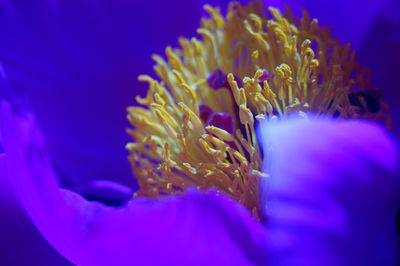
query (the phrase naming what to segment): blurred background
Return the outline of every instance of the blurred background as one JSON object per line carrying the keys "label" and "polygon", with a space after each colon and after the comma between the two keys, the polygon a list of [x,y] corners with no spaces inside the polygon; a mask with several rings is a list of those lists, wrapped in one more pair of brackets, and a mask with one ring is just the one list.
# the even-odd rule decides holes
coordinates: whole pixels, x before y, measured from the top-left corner
{"label": "blurred background", "polygon": [[[25,1],[1,0],[0,5],[0,55],[3,95],[14,93],[34,111],[47,140],[47,144],[54,166],[59,174],[65,187],[76,189],[96,179],[112,180],[136,188],[127,159],[128,153],[124,146],[130,140],[124,130],[129,126],[126,119],[126,107],[133,104],[136,95],[145,93],[148,85],[137,82],[137,76],[145,73],[153,75],[151,55],[155,53],[164,55],[166,45],[177,46],[177,38],[195,36],[203,11],[202,6],[206,3],[225,7],[229,1],[224,0],[196,1],[181,0],[159,1],[115,0],[29,0]],[[393,115],[394,134],[398,137],[400,132],[399,82],[400,74],[400,21],[398,0],[376,1],[356,1],[352,0],[324,1],[309,0],[301,1],[276,1],[265,1],[267,5],[282,7],[288,3],[298,15],[301,8],[305,8],[324,25],[332,29],[334,36],[345,42],[351,42],[359,61],[373,70],[373,86],[384,91],[386,101],[390,104]]]}

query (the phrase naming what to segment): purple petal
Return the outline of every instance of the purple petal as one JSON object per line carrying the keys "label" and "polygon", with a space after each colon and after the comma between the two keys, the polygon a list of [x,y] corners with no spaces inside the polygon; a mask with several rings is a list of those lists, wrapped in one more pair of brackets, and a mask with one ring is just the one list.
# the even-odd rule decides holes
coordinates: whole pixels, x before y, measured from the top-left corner
{"label": "purple petal", "polygon": [[[356,45],[359,43],[367,32],[369,27],[376,17],[383,13],[391,0],[378,1],[372,0],[360,1],[362,0],[354,0],[350,1],[342,0],[328,2],[313,0],[301,0],[303,1],[286,0],[282,1],[278,0],[272,0],[268,2],[269,5],[276,6],[282,9],[284,5],[288,5],[297,15],[301,15],[299,11],[303,9],[307,10],[310,14],[312,19],[317,18],[322,26],[329,27],[331,28],[335,37],[340,38],[342,42],[346,43],[349,42]],[[357,12],[361,10],[363,12]]]}
{"label": "purple petal", "polygon": [[[383,15],[379,17],[374,21],[369,29],[368,33],[360,44],[357,50],[360,61],[373,70],[373,79],[372,79],[374,87],[383,89],[384,95],[383,100],[389,104],[389,111],[393,116],[393,132],[398,138],[400,135],[400,106],[397,100],[400,96],[400,93],[398,87],[398,78],[400,74],[400,22],[392,19]],[[398,6],[397,10],[400,10],[400,2]]]}
{"label": "purple petal", "polygon": [[46,1],[29,0],[25,1],[9,0],[0,2],[0,24],[4,25],[0,39],[0,58],[11,86],[18,93],[28,95],[32,106],[47,137],[47,142],[53,162],[67,185],[73,186],[96,179],[109,179],[123,183],[133,187],[134,183],[124,147],[129,139],[125,132],[127,125],[125,107],[134,103],[135,96],[146,92],[147,85],[136,80],[138,75],[152,72],[151,54],[156,53],[162,54],[167,45],[177,45],[177,38],[181,35],[190,37],[195,34],[202,10],[197,8],[197,2],[176,0],[168,1],[156,1],[153,5],[143,1],[107,0],[54,0]]}
{"label": "purple petal", "polygon": [[89,202],[74,192],[59,189],[56,176],[49,163],[44,146],[44,140],[32,117],[16,115],[6,103],[1,106],[1,127],[5,150],[10,161],[7,187],[14,191],[38,229],[53,247],[72,262],[81,265],[181,264],[238,264],[263,263],[265,258],[264,246],[265,232],[262,226],[255,221],[243,207],[221,195],[215,193],[192,191],[183,196],[172,197],[157,201],[153,200],[136,200],[124,208],[109,207],[97,202]]}
{"label": "purple petal", "polygon": [[262,75],[258,78],[258,82],[262,89],[264,85],[264,81],[269,81],[274,78],[275,74],[271,72],[271,73],[264,69]]}
{"label": "purple petal", "polygon": [[6,184],[6,169],[7,163],[5,154],[1,154],[0,157],[0,237],[0,265],[71,265],[68,261],[63,258],[43,237],[33,224],[30,218],[23,209],[20,203],[15,197],[8,184]]}
{"label": "purple petal", "polygon": [[200,105],[199,107],[199,111],[200,117],[204,124],[205,123],[206,123],[208,119],[213,112],[213,110],[207,105]]}
{"label": "purple petal", "polygon": [[258,78],[258,82],[261,83],[265,81],[266,80],[270,80],[275,76],[274,73],[271,73],[264,69],[262,75]]}
{"label": "purple petal", "polygon": [[205,124],[208,126],[214,126],[223,129],[229,133],[232,134],[234,133],[234,123],[233,119],[231,115],[227,113],[213,113],[208,119],[207,123]]}
{"label": "purple petal", "polygon": [[265,181],[263,185],[264,192],[268,199],[265,204],[268,217],[269,241],[269,255],[272,263],[279,265],[394,265],[397,260],[396,247],[395,218],[396,208],[399,204],[399,180],[395,176],[397,153],[393,143],[386,131],[376,124],[358,121],[336,121],[317,119],[306,120],[302,119],[291,119],[279,123],[264,124],[263,136],[266,141],[263,154],[267,154],[266,171],[271,172],[271,178]]}
{"label": "purple petal", "polygon": [[125,204],[132,199],[133,193],[134,193],[132,189],[128,187],[112,181],[106,180],[94,180],[88,185],[83,185],[73,190],[78,193],[88,200],[101,202],[107,205],[114,206],[120,206]]}
{"label": "purple petal", "polygon": [[217,90],[221,88],[229,88],[229,85],[227,81],[227,77],[225,73],[223,73],[221,69],[217,68],[214,72],[208,74],[207,77],[207,82],[211,89],[212,88],[213,90]]}
{"label": "purple petal", "polygon": [[[207,76],[207,80],[208,84],[213,90],[217,90],[223,88],[227,89],[231,92],[230,86],[227,80],[227,73],[225,73],[220,69],[218,68],[214,70],[214,72],[208,74]],[[237,83],[239,87],[242,87],[242,81],[239,77],[234,74],[233,73],[234,79]]]}

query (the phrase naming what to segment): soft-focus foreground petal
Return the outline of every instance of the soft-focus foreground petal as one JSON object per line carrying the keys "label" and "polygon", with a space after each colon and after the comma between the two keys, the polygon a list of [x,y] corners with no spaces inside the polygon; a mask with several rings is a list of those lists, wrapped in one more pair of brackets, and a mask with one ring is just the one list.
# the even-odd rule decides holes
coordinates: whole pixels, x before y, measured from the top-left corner
{"label": "soft-focus foreground petal", "polygon": [[264,125],[263,132],[265,141],[264,152],[268,156],[265,167],[271,174],[271,178],[262,186],[269,200],[265,203],[268,220],[269,237],[268,241],[270,258],[273,265],[396,265],[396,250],[395,215],[399,200],[399,183],[394,174],[396,166],[396,150],[389,136],[380,126],[360,121],[338,121],[315,119],[292,119],[274,124]]}
{"label": "soft-focus foreground petal", "polygon": [[5,174],[6,156],[3,154],[0,155],[0,240],[0,265],[6,266],[23,265],[69,265],[71,264],[60,255],[53,248],[43,237],[33,224],[30,218],[16,199],[9,187],[5,182],[7,180]]}
{"label": "soft-focus foreground petal", "polygon": [[43,138],[36,125],[33,118],[28,115],[17,115],[7,103],[1,105],[1,128],[4,141],[4,149],[9,159],[7,180],[8,186],[17,196],[38,229],[54,248],[72,262],[81,265],[141,265],[161,263],[166,264],[223,264],[236,265],[252,263],[263,263],[265,234],[264,229],[247,212],[243,207],[214,192],[190,192],[183,196],[177,196],[158,201],[137,200],[125,208],[107,207],[97,202],[88,202],[79,195],[67,190],[59,190],[56,177],[49,163],[44,146]]}

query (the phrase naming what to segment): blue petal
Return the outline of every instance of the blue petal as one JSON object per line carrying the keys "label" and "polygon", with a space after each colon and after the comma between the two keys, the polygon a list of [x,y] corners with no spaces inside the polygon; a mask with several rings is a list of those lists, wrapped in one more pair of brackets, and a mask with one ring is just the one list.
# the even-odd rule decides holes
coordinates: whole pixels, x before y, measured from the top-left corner
{"label": "blue petal", "polygon": [[16,200],[14,195],[8,184],[5,184],[6,176],[6,156],[3,154],[0,155],[0,218],[0,265],[71,265],[68,261],[63,258],[43,237],[39,232],[23,209],[19,201]]}
{"label": "blue petal", "polygon": [[335,121],[319,119],[293,119],[270,125],[265,124],[263,137],[266,141],[263,154],[267,154],[266,171],[271,172],[271,178],[263,182],[263,189],[268,197],[264,204],[268,220],[267,226],[269,231],[268,245],[270,262],[282,265],[397,265],[397,238],[395,230],[395,220],[396,208],[400,205],[399,190],[399,176],[396,177],[397,152],[393,143],[386,131],[376,124],[359,121]]}
{"label": "blue petal", "polygon": [[391,13],[395,10],[400,11],[400,2],[396,2],[389,8],[394,9],[390,12],[386,11],[371,24],[367,33],[357,47],[358,57],[361,63],[373,70],[372,82],[374,87],[384,90],[384,99],[389,105],[389,111],[393,116],[393,132],[398,138],[400,135],[400,106],[397,101],[400,97],[400,92],[398,88],[398,78],[400,74],[400,19],[392,17]]}
{"label": "blue petal", "polygon": [[340,0],[327,2],[312,0],[306,0],[306,5],[304,6],[312,15],[314,17],[319,19],[321,25],[331,27],[334,35],[345,43],[349,42],[355,45],[357,45],[365,35],[369,27],[376,17],[382,13],[388,1],[388,0],[381,1],[371,0],[366,0],[362,1],[358,0]]}
{"label": "blue petal", "polygon": [[265,262],[265,232],[263,227],[251,217],[249,213],[237,203],[213,191],[205,192],[191,191],[186,194],[157,201],[140,199],[132,201],[128,206],[121,208],[108,207],[98,202],[89,202],[79,195],[68,190],[60,190],[55,175],[49,162],[44,145],[44,140],[31,115],[21,115],[14,113],[6,103],[1,108],[1,130],[9,166],[5,181],[6,188],[12,190],[38,229],[54,248],[72,262],[81,265],[123,265],[164,264],[183,265],[196,264],[219,265],[223,264],[238,265],[261,264]]}
{"label": "blue petal", "polygon": [[118,181],[131,186],[135,186],[127,158],[128,152],[123,148],[129,139],[124,129],[128,127],[125,108],[134,103],[135,95],[144,93],[148,86],[137,81],[137,75],[145,73],[152,73],[151,53],[163,53],[166,45],[176,45],[178,35],[193,36],[203,9],[198,9],[195,1],[158,1],[150,3],[141,1],[107,0],[94,1],[62,0],[42,1],[2,1],[0,7],[0,24],[4,25],[0,39],[0,61],[2,62],[10,84],[17,93],[28,95],[32,106],[45,133],[53,162],[57,170],[64,179],[65,185],[73,186],[81,182],[88,183],[93,179],[109,179]]}
{"label": "blue petal", "polygon": [[77,193],[81,195],[88,200],[101,202],[107,205],[114,206],[121,206],[125,204],[132,199],[134,193],[132,189],[128,187],[112,181],[106,180],[94,180],[88,184],[82,185],[74,189]]}

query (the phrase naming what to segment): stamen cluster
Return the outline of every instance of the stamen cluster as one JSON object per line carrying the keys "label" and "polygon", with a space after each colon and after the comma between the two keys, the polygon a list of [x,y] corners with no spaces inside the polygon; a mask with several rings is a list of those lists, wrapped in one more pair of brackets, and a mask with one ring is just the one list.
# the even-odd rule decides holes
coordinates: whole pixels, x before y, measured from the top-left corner
{"label": "stamen cluster", "polygon": [[350,51],[350,45],[343,46],[332,38],[328,30],[319,27],[317,19],[311,20],[305,11],[301,20],[294,18],[288,10],[284,17],[276,8],[269,8],[269,19],[258,2],[244,7],[237,3],[230,3],[226,17],[222,16],[218,8],[204,6],[210,16],[202,20],[202,26],[197,31],[201,38],[179,39],[181,49],[166,48],[167,61],[157,55],[152,56],[156,63],[154,68],[159,80],[143,75],[138,78],[150,85],[146,98],[135,98],[139,106],[128,107],[128,118],[134,129],[127,129],[134,141],[127,144],[134,176],[138,179],[140,190],[135,194],[154,198],[183,191],[190,187],[205,189],[213,187],[237,200],[253,213],[255,219],[261,219],[259,201],[259,180],[268,177],[268,169],[262,169],[263,155],[255,131],[256,123],[263,120],[282,119],[289,113],[305,116],[309,113],[347,119],[358,118],[384,122],[390,127],[390,119],[385,113],[387,107],[380,99],[380,92],[371,88],[367,73],[355,60],[355,53]]}

